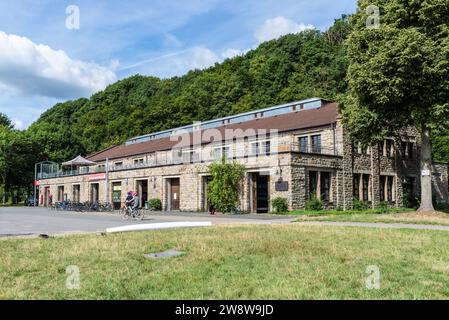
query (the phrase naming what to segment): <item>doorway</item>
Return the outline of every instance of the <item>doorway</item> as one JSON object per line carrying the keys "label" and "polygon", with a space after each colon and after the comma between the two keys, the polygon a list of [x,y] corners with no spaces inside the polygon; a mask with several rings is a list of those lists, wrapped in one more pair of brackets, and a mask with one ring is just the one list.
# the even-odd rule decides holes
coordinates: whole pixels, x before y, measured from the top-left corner
{"label": "doorway", "polygon": [[136,189],[138,193],[140,201],[139,200],[140,206],[141,208],[146,206],[146,204],[148,200],[148,180],[137,180],[137,184]]}
{"label": "doorway", "polygon": [[72,201],[75,203],[79,203],[80,201],[80,185],[73,185]]}
{"label": "doorway", "polygon": [[208,198],[208,191],[209,183],[211,182],[212,178],[211,176],[203,176],[202,179],[202,200],[201,202],[202,206],[202,210],[205,212],[209,211],[210,205]]}
{"label": "doorway", "polygon": [[255,173],[250,173],[250,180],[249,178],[250,186],[250,198],[251,212],[256,213],[269,213],[269,175],[258,172]]}
{"label": "doorway", "polygon": [[170,178],[172,179],[168,179],[168,187],[169,192],[168,197],[168,206],[169,204],[168,210],[171,211],[176,211],[180,210],[180,179],[178,178]]}
{"label": "doorway", "polygon": [[91,184],[90,197],[90,202],[93,203],[98,203],[99,201],[99,184],[97,183],[93,183],[95,184]]}
{"label": "doorway", "polygon": [[403,206],[407,208],[413,208],[418,206],[418,201],[417,199],[415,187],[416,179],[415,177],[405,177],[403,185]]}
{"label": "doorway", "polygon": [[113,206],[114,210],[119,210],[121,209],[122,195],[122,183],[120,182],[113,182],[112,185],[112,198]]}
{"label": "doorway", "polygon": [[44,207],[48,207],[52,205],[52,204],[51,201],[52,203],[50,192],[50,187],[45,187],[44,192]]}

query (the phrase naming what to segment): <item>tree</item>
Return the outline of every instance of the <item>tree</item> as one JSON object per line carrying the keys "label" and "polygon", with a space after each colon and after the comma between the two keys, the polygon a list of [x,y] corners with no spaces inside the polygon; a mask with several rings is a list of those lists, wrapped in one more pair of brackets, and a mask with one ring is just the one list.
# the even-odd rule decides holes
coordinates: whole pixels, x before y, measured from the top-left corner
{"label": "tree", "polygon": [[10,129],[14,128],[13,127],[12,121],[4,114],[2,113],[0,113],[0,126],[6,127]]}
{"label": "tree", "polygon": [[[346,43],[349,62],[347,77],[348,93],[342,99],[341,108],[346,126],[354,140],[367,144],[383,139],[387,135],[392,135],[405,126],[415,126],[420,132],[422,142],[420,164],[422,172],[421,181],[421,204],[420,211],[433,211],[431,180],[432,148],[430,139],[433,132],[447,126],[449,117],[449,8],[447,0],[359,0],[357,14],[350,18],[353,30]],[[375,21],[379,12],[380,25],[369,23]]]}
{"label": "tree", "polygon": [[214,163],[209,166],[209,172],[212,178],[208,186],[208,199],[213,206],[220,212],[230,212],[239,205],[239,196],[242,188],[242,184],[245,172],[245,167],[237,162],[227,163],[223,159],[223,163]]}
{"label": "tree", "polygon": [[23,188],[29,190],[33,180],[34,170],[34,165],[37,161],[38,153],[38,149],[26,132],[11,129],[0,125],[0,186],[3,191],[2,200],[5,203],[9,194],[13,191]]}

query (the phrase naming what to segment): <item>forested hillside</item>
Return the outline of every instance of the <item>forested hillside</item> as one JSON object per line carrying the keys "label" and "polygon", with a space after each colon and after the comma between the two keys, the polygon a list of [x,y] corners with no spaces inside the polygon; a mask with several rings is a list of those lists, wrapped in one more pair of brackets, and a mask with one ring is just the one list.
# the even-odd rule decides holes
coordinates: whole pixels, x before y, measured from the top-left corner
{"label": "forested hillside", "polygon": [[309,31],[285,36],[277,40],[266,42],[244,55],[229,59],[206,70],[194,70],[183,76],[162,80],[154,77],[137,75],[120,81],[95,94],[89,99],[81,99],[58,104],[46,112],[28,130],[43,148],[43,156],[54,161],[66,160],[78,154],[87,154],[112,145],[121,143],[130,137],[156,131],[242,112],[315,96],[334,100],[338,94],[345,92],[345,76],[347,65],[342,42],[349,32],[349,26],[346,19],[339,19],[327,32]]}

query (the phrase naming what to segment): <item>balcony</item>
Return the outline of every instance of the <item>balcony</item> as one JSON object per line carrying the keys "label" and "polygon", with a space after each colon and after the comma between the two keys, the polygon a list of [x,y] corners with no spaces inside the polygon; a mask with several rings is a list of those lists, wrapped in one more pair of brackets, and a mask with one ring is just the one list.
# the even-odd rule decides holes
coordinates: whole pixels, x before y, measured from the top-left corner
{"label": "balcony", "polygon": [[[218,146],[207,149],[205,148],[193,150],[175,150],[164,152],[159,152],[149,157],[142,162],[130,164],[121,164],[119,165],[109,164],[109,172],[113,172],[149,168],[162,166],[186,164],[207,163],[221,160],[223,155],[228,159],[240,159],[252,157],[260,157],[278,154],[288,152],[297,152],[306,154],[338,156],[339,155],[336,149],[322,146],[305,148],[296,143],[284,143],[276,145],[273,143],[265,145],[258,145],[255,147],[253,143],[243,147]],[[37,175],[37,180],[85,175],[90,175],[100,173],[106,173],[106,169],[104,165],[90,167],[82,167],[75,170],[63,170],[59,169],[48,172],[39,172]]]}

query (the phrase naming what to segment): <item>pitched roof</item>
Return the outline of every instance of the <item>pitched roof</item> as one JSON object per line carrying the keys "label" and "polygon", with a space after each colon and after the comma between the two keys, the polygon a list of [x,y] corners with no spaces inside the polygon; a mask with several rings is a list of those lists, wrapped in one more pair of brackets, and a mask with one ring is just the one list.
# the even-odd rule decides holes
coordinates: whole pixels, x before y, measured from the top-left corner
{"label": "pitched roof", "polygon": [[95,163],[91,161],[86,159],[79,155],[75,158],[62,164],[64,166],[90,166],[95,164]]}
{"label": "pitched roof", "polygon": [[[337,103],[333,102],[324,105],[317,109],[303,110],[285,114],[270,117],[260,118],[245,122],[225,125],[214,129],[219,131],[222,137],[225,137],[225,130],[232,130],[239,129],[244,132],[237,133],[236,138],[248,136],[248,132],[243,131],[254,129],[255,131],[263,129],[269,130],[278,130],[278,132],[283,132],[309,128],[318,127],[330,124],[335,123],[339,116],[337,108]],[[127,145],[120,145],[109,148],[94,154],[88,157],[89,160],[98,162],[103,161],[107,158],[112,159],[122,158],[149,153],[157,151],[169,150],[179,143],[178,141],[171,141],[170,138],[163,138]],[[203,139],[202,143],[209,143],[214,141],[214,138],[208,139],[202,135]]]}

